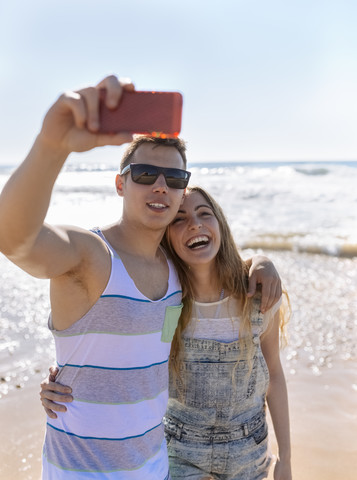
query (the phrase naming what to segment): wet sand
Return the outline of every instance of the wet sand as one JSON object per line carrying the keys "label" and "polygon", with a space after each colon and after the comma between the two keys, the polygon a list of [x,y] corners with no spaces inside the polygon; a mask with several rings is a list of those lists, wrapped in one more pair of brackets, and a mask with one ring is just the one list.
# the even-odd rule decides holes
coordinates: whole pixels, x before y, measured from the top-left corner
{"label": "wet sand", "polygon": [[[357,303],[357,259],[339,259],[331,257],[308,255],[293,255],[281,252],[268,253],[281,272],[287,272],[284,279],[292,300],[294,315],[289,326],[290,341],[288,347],[281,352],[288,386],[291,424],[293,479],[298,480],[355,480],[357,468],[357,361],[356,357]],[[39,400],[39,385],[51,362],[47,351],[42,349],[36,357],[41,357],[41,363],[29,372],[28,365],[19,366],[4,349],[2,360],[17,374],[8,383],[14,385],[18,383],[20,388],[11,388],[0,400],[0,480],[39,480],[41,469],[41,452],[44,432],[45,416]],[[24,383],[17,380],[26,374],[28,378]],[[274,436],[271,435],[273,452],[275,448]],[[268,480],[274,479],[272,469]],[[42,348],[49,342],[45,337]],[[36,338],[36,345],[41,341]]]}
{"label": "wet sand", "polygon": [[[292,378],[287,374],[289,397],[292,446],[292,467],[294,480],[355,480],[357,468],[357,387],[356,382],[357,362],[350,361],[339,365],[317,377],[305,370],[298,373]],[[272,450],[276,453],[276,443],[274,435],[271,435]],[[273,468],[268,476],[269,480],[273,480]]]}
{"label": "wet sand", "polygon": [[1,420],[0,439],[0,480],[38,480],[41,475],[41,454],[44,435],[45,423],[45,415],[40,402],[38,393],[40,389],[39,385],[42,379],[42,375],[36,373],[28,382],[25,388],[10,392],[0,403],[0,416]]}
{"label": "wet sand", "polygon": [[[294,480],[355,480],[357,467],[357,380],[356,376],[357,362],[349,361],[337,366],[316,377],[308,370],[303,370],[292,376],[287,372],[290,408],[292,445],[293,451],[292,460]],[[43,439],[45,418],[38,395],[42,374],[35,374],[29,381],[25,388],[11,392],[0,404],[1,429],[0,434],[0,480],[36,480],[40,478],[41,468],[41,451]],[[275,437],[271,435],[272,448],[275,452]],[[273,480],[273,470],[270,471],[269,480]]]}

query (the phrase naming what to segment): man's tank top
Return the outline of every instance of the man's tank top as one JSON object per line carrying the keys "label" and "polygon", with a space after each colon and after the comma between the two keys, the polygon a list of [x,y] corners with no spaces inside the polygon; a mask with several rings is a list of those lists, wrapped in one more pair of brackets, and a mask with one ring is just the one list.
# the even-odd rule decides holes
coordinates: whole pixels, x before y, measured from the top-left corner
{"label": "man's tank top", "polygon": [[162,299],[153,301],[144,296],[136,287],[119,257],[105,239],[100,230],[96,228],[96,232],[107,243],[112,261],[111,275],[104,292],[95,304],[85,315],[66,330],[58,331],[52,329],[55,341],[57,361],[60,371],[56,381],[72,387],[74,402],[67,404],[67,413],[57,413],[58,419],[48,418],[43,456],[43,479],[53,479],[163,480],[168,478],[168,461],[162,421],[168,401],[168,361],[171,342],[181,310],[181,289],[174,267],[168,259],[169,270],[168,291]]}

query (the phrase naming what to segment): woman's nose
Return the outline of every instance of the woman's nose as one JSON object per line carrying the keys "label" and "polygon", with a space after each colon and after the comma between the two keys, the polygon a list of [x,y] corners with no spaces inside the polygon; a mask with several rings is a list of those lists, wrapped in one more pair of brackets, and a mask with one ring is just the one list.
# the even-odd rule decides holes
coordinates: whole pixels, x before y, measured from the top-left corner
{"label": "woman's nose", "polygon": [[192,229],[198,229],[202,227],[202,224],[199,218],[195,217],[192,217],[189,222],[189,228]]}

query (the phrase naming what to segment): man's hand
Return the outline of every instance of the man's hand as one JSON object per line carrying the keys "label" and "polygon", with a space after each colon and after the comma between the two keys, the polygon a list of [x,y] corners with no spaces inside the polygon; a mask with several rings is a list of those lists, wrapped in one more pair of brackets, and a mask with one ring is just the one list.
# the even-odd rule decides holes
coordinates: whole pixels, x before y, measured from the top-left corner
{"label": "man's hand", "polygon": [[132,141],[132,135],[128,133],[110,134],[99,134],[99,105],[100,89],[106,89],[106,96],[105,101],[108,108],[116,108],[119,102],[123,89],[133,91],[134,87],[133,83],[127,79],[119,79],[113,75],[103,79],[99,84],[94,87],[89,87],[73,92],[67,92],[61,95],[46,114],[41,131],[37,140],[45,147],[67,155],[71,152],[80,152],[89,150],[96,147],[107,145],[120,145],[124,143]]}
{"label": "man's hand", "polygon": [[69,394],[73,391],[70,387],[61,385],[61,384],[55,382],[56,376],[58,372],[58,368],[54,367],[49,368],[50,373],[48,377],[41,383],[41,390],[40,392],[41,402],[47,414],[51,418],[56,419],[57,417],[55,411],[66,412],[67,408],[63,405],[54,402],[61,402],[68,403],[73,401],[73,397]]}
{"label": "man's hand", "polygon": [[268,257],[261,255],[256,255],[246,261],[247,265],[250,267],[249,272],[249,278],[248,297],[252,297],[256,292],[257,283],[262,285],[261,312],[264,313],[272,307],[280,298],[282,294],[281,280],[277,271],[273,263],[269,259]]}

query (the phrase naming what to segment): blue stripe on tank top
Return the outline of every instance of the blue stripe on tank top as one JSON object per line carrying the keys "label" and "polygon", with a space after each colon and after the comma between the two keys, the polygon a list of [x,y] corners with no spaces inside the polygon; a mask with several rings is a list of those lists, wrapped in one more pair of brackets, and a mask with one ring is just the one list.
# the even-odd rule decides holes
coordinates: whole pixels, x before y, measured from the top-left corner
{"label": "blue stripe on tank top", "polygon": [[[111,294],[104,294],[99,298],[122,298],[140,302],[149,303],[156,302],[156,301],[151,300],[147,299],[140,299],[128,296],[123,295]],[[180,290],[178,291],[176,291],[166,297],[163,298],[159,300],[157,300],[157,302],[166,300],[175,295],[180,294],[183,292]]]}
{"label": "blue stripe on tank top", "polygon": [[67,363],[62,365],[58,363],[57,362],[58,367],[62,368],[66,366],[66,367],[81,368],[90,368],[108,370],[118,371],[133,370],[137,370],[151,368],[151,367],[164,364],[168,362],[168,358],[167,360],[160,362],[151,364],[151,365],[136,367],[120,368],[110,367],[106,367],[91,365],[83,365],[67,364]]}
{"label": "blue stripe on tank top", "polygon": [[136,438],[142,437],[146,435],[148,433],[154,430],[162,425],[162,421],[159,424],[155,426],[143,433],[138,435],[131,436],[120,438],[113,438],[99,437],[83,436],[72,433],[55,427],[49,423],[47,423],[47,426],[51,427],[52,429],[65,434],[71,436],[87,440],[93,440],[114,441],[123,441]]}

